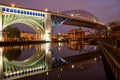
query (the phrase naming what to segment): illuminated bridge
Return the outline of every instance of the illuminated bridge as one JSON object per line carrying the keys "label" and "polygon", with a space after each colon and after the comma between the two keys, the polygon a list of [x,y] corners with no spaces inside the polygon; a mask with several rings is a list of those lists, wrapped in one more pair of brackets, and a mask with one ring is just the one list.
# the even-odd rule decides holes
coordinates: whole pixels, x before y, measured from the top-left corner
{"label": "illuminated bridge", "polygon": [[[97,30],[100,31],[104,30],[106,32],[102,34],[101,39],[102,40],[98,41],[100,53],[101,53],[104,59],[104,62],[107,63],[107,68],[110,68],[116,80],[120,80],[120,39],[119,34],[117,31],[115,35],[115,32],[112,33],[112,30],[113,26],[108,26],[108,27],[99,21],[99,19],[92,14],[86,11],[82,10],[71,10],[60,12],[56,12],[46,11],[31,9],[20,7],[12,7],[4,5],[0,5],[0,42],[5,40],[4,39],[3,34],[3,30],[8,26],[13,24],[20,23],[25,24],[29,26],[36,32],[37,36],[36,35],[37,41],[43,40],[46,41],[51,41],[51,33],[54,28],[58,27],[63,24],[68,25],[72,25],[74,26],[92,28]],[[0,62],[3,62],[3,60],[5,61],[4,64],[3,63],[0,63],[0,70],[2,75],[3,69],[3,65],[4,65],[4,70],[9,72],[6,73],[4,73],[5,77],[9,78],[10,76],[21,75],[22,75],[21,73],[25,74],[30,73],[36,72],[40,70],[46,71],[47,67],[46,69],[45,65],[51,65],[47,63],[50,63],[48,59],[51,55],[51,52],[49,51],[51,48],[49,44],[48,44],[43,47],[44,50],[43,51],[38,48],[39,50],[30,58],[25,61],[21,62],[17,61],[13,61],[12,63],[5,58],[6,57],[2,58],[3,53],[2,55],[3,50],[1,46],[0,49]],[[48,54],[49,54],[46,59],[45,57],[45,53]],[[54,57],[53,59],[57,58],[58,59],[64,60],[58,57]],[[0,79],[2,78],[0,74]],[[31,64],[32,66],[32,67],[30,66]],[[22,70],[22,71],[19,70],[23,69]],[[11,72],[12,70],[12,73],[9,73]],[[25,69],[22,68],[24,67]],[[116,37],[117,35],[117,39]],[[105,29],[106,27],[106,30]],[[96,61],[96,58],[95,59]],[[42,64],[39,64],[40,63]],[[21,66],[22,65],[24,66]],[[16,66],[18,67],[15,67]]]}
{"label": "illuminated bridge", "polygon": [[[101,22],[100,21],[98,18],[91,13],[87,11],[83,10],[67,10],[69,11],[64,11],[56,13],[51,12],[53,13],[51,14],[52,16],[52,22],[55,21],[60,22],[61,20],[61,24],[70,25],[76,26],[80,26],[89,28],[98,29],[99,27],[99,29],[104,27],[103,23]],[[54,26],[53,24],[52,26]],[[55,19],[57,20],[54,20]]]}
{"label": "illuminated bridge", "polygon": [[[2,35],[2,33],[3,29],[4,29],[8,26],[13,24],[20,23],[25,24],[29,26],[36,32],[37,36],[37,41],[43,40],[47,41],[51,41],[51,31],[55,29],[54,28],[58,27],[58,26],[63,24],[68,25],[80,26],[85,27],[96,29],[99,29],[100,30],[104,28],[106,26],[98,20],[99,19],[95,17],[95,16],[88,12],[83,10],[73,10],[65,11],[57,13],[49,11],[43,11],[32,9],[23,8],[19,7],[13,7],[2,5],[0,5],[0,41],[3,41],[4,39]],[[84,17],[87,16],[86,18]]]}

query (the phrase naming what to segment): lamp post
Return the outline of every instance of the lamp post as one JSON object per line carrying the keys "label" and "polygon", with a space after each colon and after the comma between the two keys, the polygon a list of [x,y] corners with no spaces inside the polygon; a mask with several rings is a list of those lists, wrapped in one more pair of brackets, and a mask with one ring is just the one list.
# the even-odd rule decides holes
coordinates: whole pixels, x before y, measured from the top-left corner
{"label": "lamp post", "polygon": [[111,27],[109,25],[107,28],[107,35],[111,34],[110,33]]}

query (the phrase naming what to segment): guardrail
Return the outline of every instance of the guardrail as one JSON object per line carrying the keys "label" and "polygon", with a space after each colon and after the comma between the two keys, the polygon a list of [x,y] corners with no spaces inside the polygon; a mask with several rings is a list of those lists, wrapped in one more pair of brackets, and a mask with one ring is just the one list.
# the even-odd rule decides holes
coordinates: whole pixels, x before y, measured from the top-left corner
{"label": "guardrail", "polygon": [[101,41],[100,44],[100,48],[104,57],[107,62],[108,65],[112,71],[113,74],[116,80],[120,80],[120,54],[115,48],[115,47],[110,44],[106,43]]}
{"label": "guardrail", "polygon": [[117,38],[112,39],[114,38],[110,38],[109,39],[105,39],[101,40],[117,48],[120,48],[120,39],[115,39]]}

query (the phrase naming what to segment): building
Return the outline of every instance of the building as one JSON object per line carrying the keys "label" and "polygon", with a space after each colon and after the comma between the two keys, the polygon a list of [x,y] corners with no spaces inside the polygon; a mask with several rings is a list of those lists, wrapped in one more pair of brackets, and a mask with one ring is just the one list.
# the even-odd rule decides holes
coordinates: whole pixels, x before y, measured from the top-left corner
{"label": "building", "polygon": [[37,40],[36,37],[37,39],[37,34],[36,33],[26,32],[21,32],[21,36],[22,40],[27,41],[33,41]]}
{"label": "building", "polygon": [[4,35],[4,41],[33,41],[38,40],[36,38],[37,34],[36,33],[26,32],[20,32],[20,38],[18,39],[19,38],[15,38],[11,39],[7,37],[7,32],[4,32],[3,37]]}
{"label": "building", "polygon": [[85,37],[86,36],[86,32],[84,30],[83,32],[81,28],[77,29],[73,29],[69,31],[68,32],[68,38],[71,40],[79,40]]}
{"label": "building", "polygon": [[68,38],[67,34],[63,33],[62,34],[60,33],[56,35],[52,35],[52,40],[55,41],[67,41],[68,39]]}

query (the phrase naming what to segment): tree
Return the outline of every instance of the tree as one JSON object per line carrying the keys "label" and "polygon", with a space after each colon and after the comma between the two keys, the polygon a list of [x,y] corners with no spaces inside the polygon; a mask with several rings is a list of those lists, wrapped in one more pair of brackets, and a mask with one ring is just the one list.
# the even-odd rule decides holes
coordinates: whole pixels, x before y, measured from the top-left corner
{"label": "tree", "polygon": [[7,39],[8,37],[11,41],[16,40],[20,38],[20,32],[18,28],[17,27],[13,28],[11,27],[13,26],[8,26],[6,30],[7,34]]}
{"label": "tree", "polygon": [[20,37],[20,30],[19,32],[18,28],[14,27],[16,28],[13,28],[13,31],[14,37],[19,39]]}

